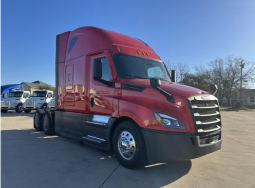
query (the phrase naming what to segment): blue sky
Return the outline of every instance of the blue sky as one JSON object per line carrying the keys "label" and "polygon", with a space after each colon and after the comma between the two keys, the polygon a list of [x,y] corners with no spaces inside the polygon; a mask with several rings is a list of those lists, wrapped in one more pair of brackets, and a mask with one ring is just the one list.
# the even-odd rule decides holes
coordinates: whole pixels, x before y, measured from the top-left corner
{"label": "blue sky", "polygon": [[255,1],[251,0],[216,0],[212,1],[198,0],[166,0],[162,1],[158,0],[151,1],[147,0],[135,1],[110,0],[106,1],[89,0],[42,0],[2,0],[2,5],[1,9],[2,17],[2,33],[1,85],[15,83],[19,83],[23,81],[31,82],[36,80],[40,80],[53,85],[55,84],[54,70],[55,56],[55,38],[57,34],[83,26],[95,26],[115,31],[144,40],[147,43],[160,55],[163,61],[174,63],[185,63],[192,67],[195,65],[205,64],[219,57],[223,58],[228,55],[241,56],[249,61],[255,61]]}

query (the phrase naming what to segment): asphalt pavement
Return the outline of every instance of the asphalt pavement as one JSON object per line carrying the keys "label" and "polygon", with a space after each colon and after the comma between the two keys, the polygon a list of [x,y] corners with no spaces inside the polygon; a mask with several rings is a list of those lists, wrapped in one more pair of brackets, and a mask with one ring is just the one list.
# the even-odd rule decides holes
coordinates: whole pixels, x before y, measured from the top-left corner
{"label": "asphalt pavement", "polygon": [[193,160],[173,162],[166,164],[155,164],[134,170],[126,169],[119,164],[115,157],[108,154],[88,147],[65,138],[54,136],[47,136],[42,132],[38,132],[33,129],[33,114],[29,114],[23,113],[19,114],[12,112],[1,114],[1,182],[2,188],[77,188],[129,188],[144,187],[148,188],[161,187],[177,187],[220,188],[225,187],[238,188],[243,187],[247,188],[251,187],[255,188],[255,112],[226,112],[222,111],[223,127],[223,141],[221,150],[205,156]]}

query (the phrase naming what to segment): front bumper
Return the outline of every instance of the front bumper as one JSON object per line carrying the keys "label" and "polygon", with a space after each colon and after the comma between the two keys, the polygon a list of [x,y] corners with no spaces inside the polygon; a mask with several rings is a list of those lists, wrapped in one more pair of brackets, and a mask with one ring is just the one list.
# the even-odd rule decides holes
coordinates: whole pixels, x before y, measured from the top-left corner
{"label": "front bumper", "polygon": [[188,133],[175,133],[159,131],[152,130],[146,129],[142,129],[142,133],[144,137],[146,145],[148,161],[149,163],[168,162],[174,160],[187,160],[199,157],[213,152],[221,149],[221,142],[222,144],[221,136],[221,132],[217,133],[219,140],[215,140],[210,143],[201,145],[200,139],[210,139],[216,135],[210,134],[208,138],[203,136],[203,138],[197,135]]}
{"label": "front bumper", "polygon": [[40,109],[40,107],[23,107],[23,110],[33,110]]}

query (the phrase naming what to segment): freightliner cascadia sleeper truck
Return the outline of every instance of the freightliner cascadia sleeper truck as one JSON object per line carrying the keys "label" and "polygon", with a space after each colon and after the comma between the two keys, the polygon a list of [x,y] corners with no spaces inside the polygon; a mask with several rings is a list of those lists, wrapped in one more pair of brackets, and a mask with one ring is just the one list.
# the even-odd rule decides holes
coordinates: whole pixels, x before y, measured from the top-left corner
{"label": "freightliner cascadia sleeper truck", "polygon": [[219,103],[216,97],[209,93],[198,89],[175,83],[175,71],[170,75],[161,59],[149,45],[141,40],[115,32],[95,27],[82,27],[75,30],[56,35],[56,92],[54,109],[37,109],[34,118],[34,128],[38,131],[44,131],[46,135],[56,134],[67,137],[95,148],[107,151],[113,151],[118,161],[125,167],[134,168],[147,163],[166,162],[172,160],[186,160],[202,156],[220,149],[221,145],[221,120]]}

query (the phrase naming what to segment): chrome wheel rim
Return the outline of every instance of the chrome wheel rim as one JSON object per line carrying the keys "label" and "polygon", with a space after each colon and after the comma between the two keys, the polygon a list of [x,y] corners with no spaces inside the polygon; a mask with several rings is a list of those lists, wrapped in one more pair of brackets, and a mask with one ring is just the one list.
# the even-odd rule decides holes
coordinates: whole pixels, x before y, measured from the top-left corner
{"label": "chrome wheel rim", "polygon": [[44,126],[44,130],[46,130],[46,132],[49,128],[49,120],[47,116],[47,114],[44,118],[43,124]]}
{"label": "chrome wheel rim", "polygon": [[122,131],[124,132],[121,132],[118,138],[118,150],[122,157],[127,160],[131,160],[134,156],[136,151],[136,147],[135,140],[133,136],[130,132],[126,131]]}

